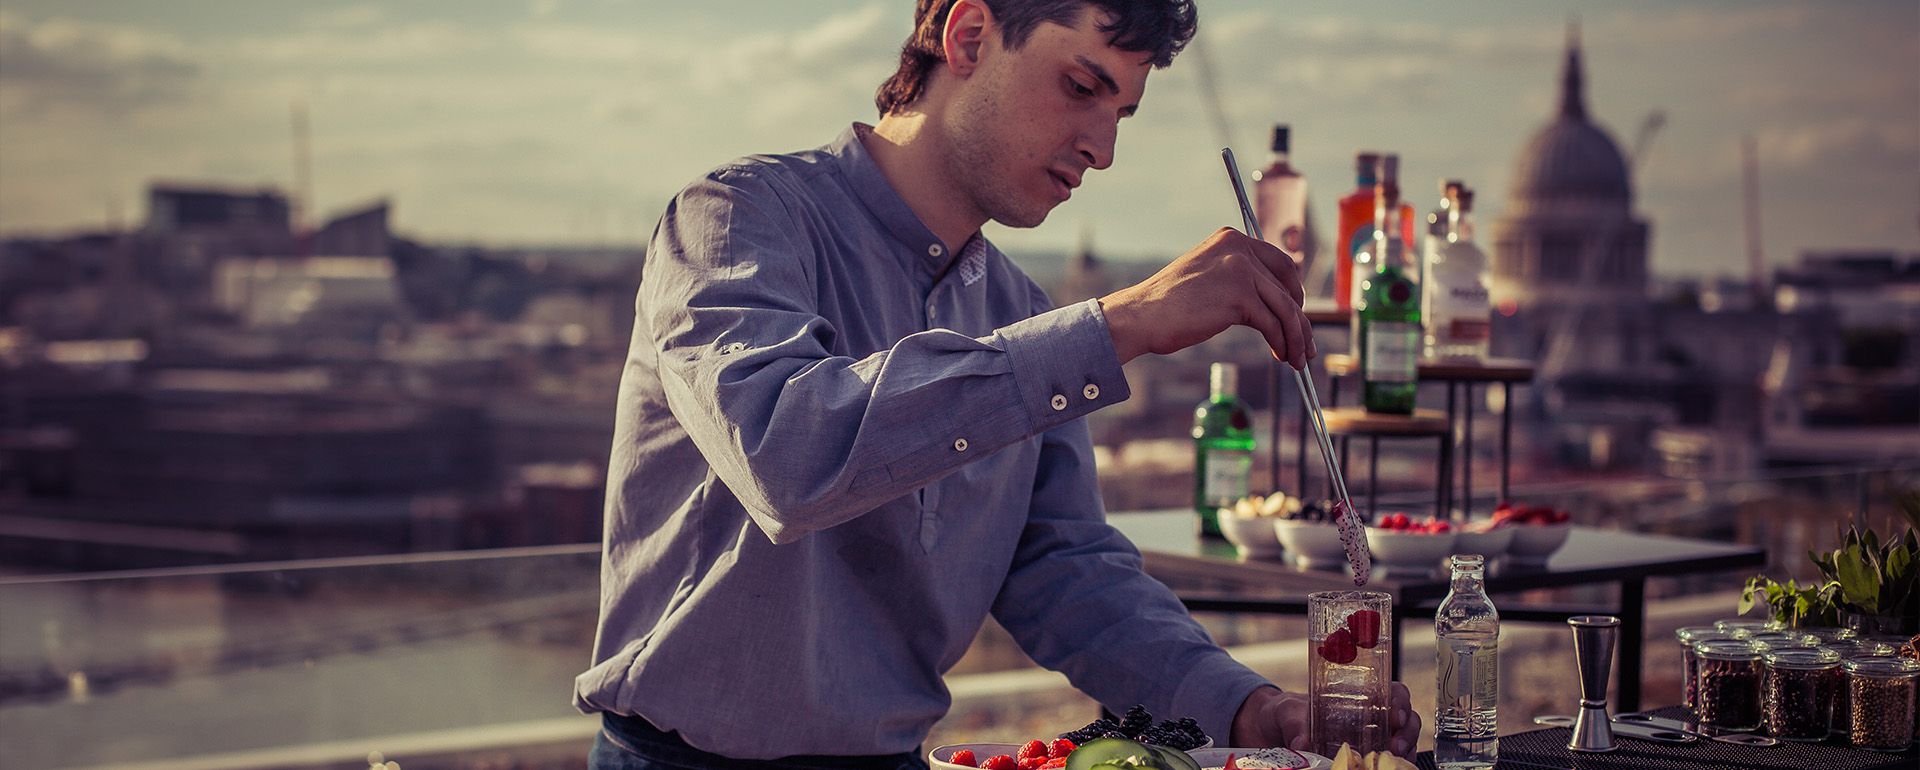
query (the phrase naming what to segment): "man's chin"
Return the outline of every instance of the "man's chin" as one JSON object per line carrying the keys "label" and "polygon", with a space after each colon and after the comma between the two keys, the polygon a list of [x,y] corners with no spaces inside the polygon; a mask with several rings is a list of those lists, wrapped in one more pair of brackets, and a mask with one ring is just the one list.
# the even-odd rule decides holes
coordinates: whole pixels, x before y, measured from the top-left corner
{"label": "man's chin", "polygon": [[1016,212],[1005,212],[995,215],[990,219],[1004,226],[1019,229],[1028,229],[1036,227],[1043,223],[1051,212],[1053,206],[1044,206],[1036,210]]}

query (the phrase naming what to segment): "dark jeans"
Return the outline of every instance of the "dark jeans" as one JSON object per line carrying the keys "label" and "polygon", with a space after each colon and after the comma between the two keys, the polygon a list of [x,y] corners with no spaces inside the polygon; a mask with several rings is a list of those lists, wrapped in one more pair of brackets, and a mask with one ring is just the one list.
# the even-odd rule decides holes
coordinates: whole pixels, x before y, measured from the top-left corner
{"label": "dark jeans", "polygon": [[771,770],[775,768],[794,770],[927,770],[928,765],[920,753],[874,756],[794,756],[773,760],[739,760],[716,755],[688,746],[676,733],[660,731],[644,719],[608,713],[603,715],[603,728],[597,735],[589,759],[589,770]]}

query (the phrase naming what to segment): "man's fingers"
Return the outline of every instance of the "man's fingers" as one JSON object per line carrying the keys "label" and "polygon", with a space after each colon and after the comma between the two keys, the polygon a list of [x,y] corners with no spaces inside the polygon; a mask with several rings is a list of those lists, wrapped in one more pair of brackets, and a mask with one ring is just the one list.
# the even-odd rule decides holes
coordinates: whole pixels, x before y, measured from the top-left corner
{"label": "man's fingers", "polygon": [[1305,366],[1311,329],[1299,307],[1272,276],[1263,274],[1256,277],[1255,284],[1266,310],[1277,319],[1286,337],[1285,361],[1298,371]]}
{"label": "man's fingers", "polygon": [[1245,236],[1245,242],[1249,251],[1267,270],[1285,290],[1286,294],[1299,306],[1304,303],[1304,293],[1297,263],[1283,251],[1270,243]]}

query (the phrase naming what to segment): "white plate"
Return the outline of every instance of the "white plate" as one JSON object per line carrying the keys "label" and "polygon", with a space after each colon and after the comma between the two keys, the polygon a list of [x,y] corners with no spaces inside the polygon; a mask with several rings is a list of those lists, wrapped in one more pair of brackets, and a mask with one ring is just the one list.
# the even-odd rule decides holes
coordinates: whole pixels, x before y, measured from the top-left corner
{"label": "white plate", "polygon": [[[1202,768],[1214,768],[1223,766],[1228,756],[1233,755],[1242,757],[1262,749],[1252,748],[1209,748],[1207,749],[1198,749],[1188,752]],[[1310,762],[1309,770],[1330,770],[1332,763],[1329,758],[1309,752],[1297,752]]]}

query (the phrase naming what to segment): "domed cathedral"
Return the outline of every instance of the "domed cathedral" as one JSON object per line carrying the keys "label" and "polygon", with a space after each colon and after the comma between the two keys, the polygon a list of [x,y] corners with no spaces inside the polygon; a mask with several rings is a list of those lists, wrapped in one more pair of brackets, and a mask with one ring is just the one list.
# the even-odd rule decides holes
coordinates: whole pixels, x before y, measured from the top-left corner
{"label": "domed cathedral", "polygon": [[1646,298],[1649,224],[1634,214],[1631,172],[1626,158],[1608,132],[1594,122],[1587,108],[1578,23],[1570,25],[1557,114],[1530,139],[1518,157],[1504,214],[1494,223],[1493,300],[1506,316],[1518,311],[1535,316],[1535,334],[1523,336],[1504,352],[1529,357],[1541,352],[1539,312],[1581,304],[1632,304]]}

